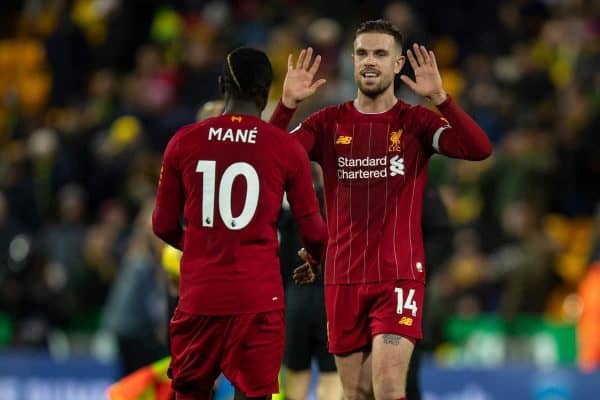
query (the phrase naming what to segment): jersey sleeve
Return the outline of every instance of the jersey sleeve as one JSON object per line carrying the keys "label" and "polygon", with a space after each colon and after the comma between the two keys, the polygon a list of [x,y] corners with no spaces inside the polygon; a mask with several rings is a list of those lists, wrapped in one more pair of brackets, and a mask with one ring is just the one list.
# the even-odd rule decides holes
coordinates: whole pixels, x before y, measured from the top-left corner
{"label": "jersey sleeve", "polygon": [[158,186],[155,206],[152,217],[152,227],[155,234],[160,238],[170,245],[178,249],[182,250],[183,244],[183,229],[180,223],[180,217],[183,211],[184,203],[184,194],[181,173],[177,161],[178,143],[176,134],[169,142],[164,153],[161,169]]}
{"label": "jersey sleeve", "polygon": [[[318,139],[321,128],[322,111],[313,114],[297,126],[290,131],[293,136],[302,146],[308,154],[311,160],[319,162],[321,153]],[[296,109],[291,109],[287,107],[280,101],[272,115],[269,122],[283,130],[287,130],[290,121]]]}
{"label": "jersey sleeve", "polygon": [[475,161],[482,160],[490,156],[492,152],[492,146],[490,141],[486,134],[472,118],[449,97],[446,101],[438,106],[442,116],[419,106],[419,122],[424,127],[422,138],[423,145],[430,148],[434,151],[449,157]]}
{"label": "jersey sleeve", "polygon": [[290,209],[296,221],[301,239],[304,246],[312,257],[319,263],[324,253],[327,239],[327,229],[320,212],[318,201],[314,190],[308,157],[299,144],[294,141],[290,141],[289,164],[289,172],[286,184],[287,199],[290,205]]}

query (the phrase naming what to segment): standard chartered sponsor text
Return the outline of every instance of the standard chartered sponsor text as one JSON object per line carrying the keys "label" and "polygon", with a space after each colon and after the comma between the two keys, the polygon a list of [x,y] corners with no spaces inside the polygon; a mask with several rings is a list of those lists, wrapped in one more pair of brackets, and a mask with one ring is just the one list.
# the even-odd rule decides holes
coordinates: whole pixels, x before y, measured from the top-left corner
{"label": "standard chartered sponsor text", "polygon": [[387,166],[387,157],[383,157],[376,158],[368,157],[359,159],[357,158],[338,157],[338,168],[351,167],[360,167],[383,166]]}
{"label": "standard chartered sponsor text", "polygon": [[[338,179],[342,180],[357,179],[388,178],[388,160],[386,156],[382,157],[372,157],[358,158],[338,157],[337,162],[338,169],[337,170]],[[403,162],[401,158],[399,162]]]}

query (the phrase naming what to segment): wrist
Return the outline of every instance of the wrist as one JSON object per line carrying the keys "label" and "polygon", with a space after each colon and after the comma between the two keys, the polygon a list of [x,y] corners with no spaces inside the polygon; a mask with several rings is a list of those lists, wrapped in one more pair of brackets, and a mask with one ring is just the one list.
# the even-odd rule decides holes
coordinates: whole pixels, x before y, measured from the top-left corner
{"label": "wrist", "polygon": [[310,253],[307,252],[306,255],[307,255],[306,262],[307,262],[312,266],[318,265],[319,263],[312,257]]}
{"label": "wrist", "polygon": [[298,102],[294,99],[284,96],[282,96],[281,101],[284,106],[290,109],[296,109],[298,105]]}
{"label": "wrist", "polygon": [[437,106],[443,103],[447,100],[448,96],[448,95],[445,91],[441,91],[441,92],[434,93],[427,97],[435,106]]}

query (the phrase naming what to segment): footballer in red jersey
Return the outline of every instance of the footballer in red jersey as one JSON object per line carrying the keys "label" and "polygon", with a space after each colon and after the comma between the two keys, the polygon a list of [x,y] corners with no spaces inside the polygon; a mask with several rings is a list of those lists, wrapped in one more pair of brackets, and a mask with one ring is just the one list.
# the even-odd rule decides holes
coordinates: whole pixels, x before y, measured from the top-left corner
{"label": "footballer in red jersey", "polygon": [[[468,160],[483,160],[491,154],[491,144],[483,130],[445,93],[433,52],[417,44],[406,53],[415,74],[415,81],[402,74],[402,81],[437,107],[441,115],[420,106],[413,106],[399,100],[394,93],[394,79],[406,62],[402,52],[402,34],[386,20],[366,21],[358,28],[354,42],[353,58],[358,92],[354,100],[315,112],[291,132],[312,158],[322,166],[324,177],[325,199],[329,232],[325,270],[325,300],[328,323],[329,349],[335,355],[346,399],[359,399],[365,393],[373,392],[376,399],[402,399],[405,395],[405,376],[415,342],[422,337],[421,324],[426,267],[421,226],[423,192],[426,181],[428,160],[435,153]],[[321,59],[309,49],[301,51],[295,66],[290,55],[282,99],[271,118],[275,125],[286,128],[299,102],[314,93],[324,80],[313,81]],[[297,281],[310,282],[311,278],[298,273]]]}
{"label": "footballer in red jersey", "polygon": [[266,399],[279,390],[277,378],[284,351],[284,300],[278,255],[277,222],[285,191],[305,247],[317,261],[325,248],[327,231],[320,214],[306,153],[299,143],[282,130],[262,121],[260,115],[265,106],[272,77],[271,65],[265,54],[255,49],[239,48],[230,53],[225,60],[220,81],[225,96],[224,115],[183,127],[170,140],[165,150],[153,219],[153,232],[167,243],[182,250],[179,304],[170,323],[172,361],[170,367],[173,387],[179,399],[209,399],[215,378],[222,372],[236,387],[236,399]]}

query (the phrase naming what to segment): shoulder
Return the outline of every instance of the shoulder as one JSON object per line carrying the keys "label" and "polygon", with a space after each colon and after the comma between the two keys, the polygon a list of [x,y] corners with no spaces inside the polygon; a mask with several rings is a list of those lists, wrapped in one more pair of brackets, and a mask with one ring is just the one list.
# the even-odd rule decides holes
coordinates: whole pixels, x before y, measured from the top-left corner
{"label": "shoulder", "polygon": [[401,113],[405,113],[410,117],[417,119],[430,119],[434,117],[439,117],[438,113],[432,110],[421,105],[412,105],[404,102],[405,107],[402,108],[398,111]]}
{"label": "shoulder", "polygon": [[217,125],[223,117],[218,116],[216,117],[209,118],[202,121],[191,123],[183,126],[177,130],[172,139],[180,140],[184,138],[194,132],[201,130],[206,129],[211,126]]}
{"label": "shoulder", "polygon": [[281,147],[286,148],[293,147],[298,144],[296,140],[291,133],[265,121],[260,121],[258,129],[262,131],[261,135],[265,133],[269,136],[269,142],[273,144],[277,147]]}
{"label": "shoulder", "polygon": [[308,127],[312,130],[317,132],[322,130],[342,119],[344,119],[344,115],[348,116],[352,102],[346,102],[336,105],[322,108],[312,113],[297,126],[290,131],[293,133],[304,126]]}
{"label": "shoulder", "polygon": [[275,149],[276,153],[282,156],[284,159],[297,156],[297,154],[304,154],[305,150],[300,143],[294,136],[293,134],[265,121],[261,121],[258,128],[262,132],[259,134],[264,136],[265,132],[268,136],[268,146]]}
{"label": "shoulder", "polygon": [[336,119],[340,115],[347,113],[351,107],[351,102],[349,101],[340,104],[326,107],[312,113],[309,117],[311,119],[318,119],[327,122]]}

